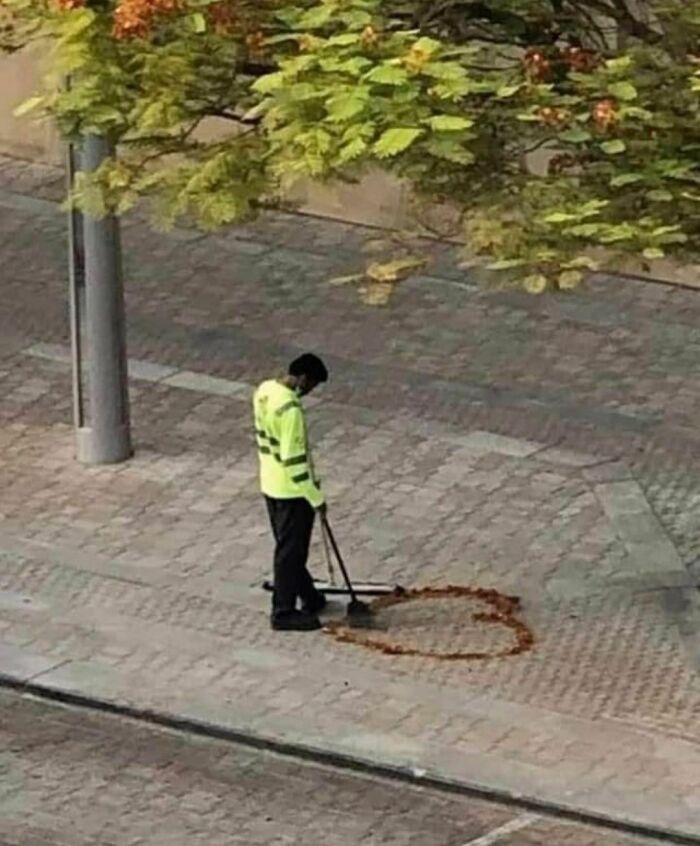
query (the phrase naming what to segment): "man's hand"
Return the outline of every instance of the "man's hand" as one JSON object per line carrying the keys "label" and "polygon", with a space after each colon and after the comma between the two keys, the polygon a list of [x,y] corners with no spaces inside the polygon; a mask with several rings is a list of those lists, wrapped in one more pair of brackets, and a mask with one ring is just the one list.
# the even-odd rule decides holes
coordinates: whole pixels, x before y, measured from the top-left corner
{"label": "man's hand", "polygon": [[317,513],[322,517],[325,517],[327,513],[327,504],[328,503],[324,502],[316,508]]}

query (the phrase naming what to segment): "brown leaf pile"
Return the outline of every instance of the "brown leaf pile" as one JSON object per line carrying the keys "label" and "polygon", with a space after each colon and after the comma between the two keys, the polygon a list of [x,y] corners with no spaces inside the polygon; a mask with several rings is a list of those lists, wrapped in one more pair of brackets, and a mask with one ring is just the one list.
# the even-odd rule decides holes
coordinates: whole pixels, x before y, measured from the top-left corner
{"label": "brown leaf pile", "polygon": [[490,610],[473,614],[472,620],[488,624],[505,626],[513,632],[516,641],[512,647],[494,652],[474,652],[468,651],[440,652],[409,647],[376,638],[365,630],[351,628],[345,621],[329,623],[324,630],[340,642],[354,644],[389,655],[425,657],[453,661],[463,660],[480,661],[513,656],[530,651],[534,646],[535,640],[533,632],[517,615],[521,605],[519,598],[505,595],[496,590],[475,587],[450,585],[442,588],[428,587],[380,597],[370,604],[373,611],[410,602],[440,598],[476,598],[490,606]]}

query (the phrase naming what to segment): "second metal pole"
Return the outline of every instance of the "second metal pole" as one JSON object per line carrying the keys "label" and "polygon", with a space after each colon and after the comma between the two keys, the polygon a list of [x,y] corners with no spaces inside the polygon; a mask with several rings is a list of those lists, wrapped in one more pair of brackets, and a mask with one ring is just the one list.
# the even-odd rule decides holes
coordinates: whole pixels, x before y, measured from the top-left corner
{"label": "second metal pole", "polygon": [[[82,316],[85,321],[85,352],[87,356],[88,408],[87,418],[78,432],[78,458],[89,464],[116,463],[128,459],[132,454],[129,406],[124,304],[119,227],[118,219],[111,214],[100,219],[84,213],[85,310]],[[84,141],[82,159],[83,169],[88,173],[94,172],[114,151],[107,139],[89,135]]]}
{"label": "second metal pole", "polygon": [[[82,320],[85,283],[83,237],[83,221],[81,213],[76,208],[71,208],[68,215],[68,237],[70,326],[72,361],[74,423],[76,432],[80,432],[85,423],[82,370]],[[76,173],[78,169],[78,152],[74,143],[70,141],[67,146],[67,192],[69,197],[74,189]]]}

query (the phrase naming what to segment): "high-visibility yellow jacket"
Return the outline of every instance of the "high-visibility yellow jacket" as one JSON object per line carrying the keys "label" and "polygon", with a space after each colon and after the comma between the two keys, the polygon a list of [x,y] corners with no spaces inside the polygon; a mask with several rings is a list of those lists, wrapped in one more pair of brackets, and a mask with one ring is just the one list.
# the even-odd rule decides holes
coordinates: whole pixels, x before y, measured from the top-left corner
{"label": "high-visibility yellow jacket", "polygon": [[304,412],[298,395],[291,389],[277,380],[267,380],[260,385],[255,392],[253,400],[255,426],[260,465],[260,485],[264,495],[279,499],[304,498],[315,508],[323,504],[325,500],[315,473],[309,447]]}

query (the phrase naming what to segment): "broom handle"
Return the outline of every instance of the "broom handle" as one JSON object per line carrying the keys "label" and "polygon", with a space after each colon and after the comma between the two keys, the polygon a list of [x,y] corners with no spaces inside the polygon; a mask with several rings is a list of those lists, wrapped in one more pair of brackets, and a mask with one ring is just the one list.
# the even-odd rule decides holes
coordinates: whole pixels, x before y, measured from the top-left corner
{"label": "broom handle", "polygon": [[322,526],[321,534],[329,577],[329,581],[330,585],[335,586],[336,584],[336,575],[333,563],[327,534],[323,525]]}
{"label": "broom handle", "polygon": [[352,602],[357,601],[357,597],[353,586],[350,579],[341,554],[325,513],[321,518],[323,528],[331,545],[350,595]]}

